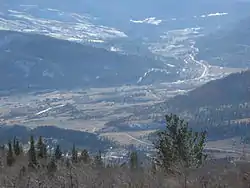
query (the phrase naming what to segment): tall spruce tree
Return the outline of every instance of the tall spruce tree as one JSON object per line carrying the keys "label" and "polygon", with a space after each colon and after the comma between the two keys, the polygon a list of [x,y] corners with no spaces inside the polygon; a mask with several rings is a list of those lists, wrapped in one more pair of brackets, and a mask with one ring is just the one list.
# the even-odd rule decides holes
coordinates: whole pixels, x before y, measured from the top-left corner
{"label": "tall spruce tree", "polygon": [[15,136],[13,143],[14,152],[16,156],[19,156],[21,154],[22,150],[21,146],[18,139],[17,140]]}
{"label": "tall spruce tree", "polygon": [[9,141],[8,146],[8,150],[6,160],[7,158],[7,164],[8,166],[12,166],[14,162],[15,161],[13,152],[12,145],[11,141]]}
{"label": "tall spruce tree", "polygon": [[58,146],[57,144],[54,155],[56,160],[60,160],[62,157],[62,152],[59,144]]}
{"label": "tall spruce tree", "polygon": [[44,158],[47,158],[48,156],[47,146],[44,142],[43,147],[43,152]]}
{"label": "tall spruce tree", "polygon": [[196,132],[189,128],[187,123],[175,115],[171,114],[166,116],[166,129],[157,133],[156,143],[154,142],[156,150],[158,155],[157,160],[158,164],[165,168],[166,170],[173,171],[173,168],[181,164],[183,166],[186,168],[193,167],[199,167],[206,158],[206,154],[205,156],[204,151],[206,136],[206,132],[204,131],[200,132]]}
{"label": "tall spruce tree", "polygon": [[97,167],[102,167],[104,165],[102,159],[102,154],[100,150],[99,150],[98,154],[94,157],[94,163],[96,166]]}
{"label": "tall spruce tree", "polygon": [[16,140],[16,135],[13,140],[13,147],[15,153]]}
{"label": "tall spruce tree", "polygon": [[37,165],[37,161],[36,154],[35,146],[34,137],[32,136],[30,136],[30,147],[28,152],[29,154],[29,164],[30,166]]}
{"label": "tall spruce tree", "polygon": [[78,153],[76,149],[75,144],[73,144],[72,153],[72,161],[73,163],[77,163],[78,161]]}
{"label": "tall spruce tree", "polygon": [[130,165],[131,169],[135,169],[138,168],[139,164],[138,166],[138,156],[136,151],[132,151],[134,152],[131,152],[130,157]]}
{"label": "tall spruce tree", "polygon": [[90,159],[90,157],[87,150],[85,149],[81,152],[80,159],[83,163],[89,163]]}
{"label": "tall spruce tree", "polygon": [[47,151],[45,143],[43,142],[43,138],[40,136],[37,143],[37,154],[38,158],[45,158],[47,154]]}

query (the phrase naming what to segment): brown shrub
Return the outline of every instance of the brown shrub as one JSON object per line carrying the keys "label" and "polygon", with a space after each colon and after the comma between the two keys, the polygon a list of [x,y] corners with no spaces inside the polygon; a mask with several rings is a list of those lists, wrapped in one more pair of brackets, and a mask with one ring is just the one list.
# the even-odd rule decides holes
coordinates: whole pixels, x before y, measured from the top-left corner
{"label": "brown shrub", "polygon": [[250,163],[244,161],[233,163],[218,161],[204,165],[204,167],[197,169],[182,169],[180,174],[174,176],[170,176],[165,174],[159,170],[153,171],[148,167],[132,170],[127,166],[114,165],[107,167],[96,167],[90,164],[81,163],[66,165],[65,160],[61,160],[56,162],[57,170],[54,172],[49,172],[47,166],[50,160],[51,159],[44,159],[34,168],[28,167],[28,161],[26,156],[22,155],[17,158],[15,164],[8,168],[4,159],[4,154],[0,154],[1,165],[0,166],[0,187],[5,188],[62,188],[115,188],[193,188],[248,188],[250,184]]}

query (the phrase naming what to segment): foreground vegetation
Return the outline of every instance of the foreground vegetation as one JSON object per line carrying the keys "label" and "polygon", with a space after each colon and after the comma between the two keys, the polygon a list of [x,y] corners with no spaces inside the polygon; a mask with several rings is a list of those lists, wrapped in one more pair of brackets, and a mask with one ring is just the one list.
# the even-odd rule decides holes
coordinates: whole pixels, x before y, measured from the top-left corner
{"label": "foreground vegetation", "polygon": [[205,187],[210,188],[228,187],[237,188],[241,188],[248,187],[250,182],[248,175],[250,168],[249,164],[237,164],[237,166],[230,164],[219,162],[208,164],[201,168],[194,170],[191,169],[183,170],[181,174],[169,175],[164,173],[160,170],[155,171],[154,168],[146,167],[132,170],[130,166],[120,166],[116,165],[104,167],[98,167],[92,163],[90,164],[86,164],[82,161],[77,163],[68,163],[67,160],[60,160],[56,162],[56,170],[52,170],[53,168],[49,167],[49,161],[39,160],[39,163],[48,165],[35,168],[27,167],[28,161],[26,156],[19,156],[14,166],[6,167],[7,163],[3,163],[0,169],[0,186],[3,187],[33,188],[40,187],[68,187],[70,188],[77,187],[81,188],[86,187],[132,187],[136,188],[139,187],[147,187],[154,188],[158,187],[179,188],[185,187],[196,188],[201,188]]}
{"label": "foreground vegetation", "polygon": [[250,178],[247,176],[250,171],[250,164],[245,161],[215,160],[210,160],[204,152],[204,146],[206,138],[206,132],[196,132],[189,128],[187,123],[175,115],[168,115],[166,118],[166,129],[162,131],[158,132],[154,143],[156,151],[155,156],[147,160],[140,161],[137,152],[131,151],[130,155],[126,162],[120,163],[107,162],[100,151],[94,155],[90,155],[87,150],[77,151],[77,147],[73,144],[72,150],[64,155],[59,145],[51,152],[47,151],[47,148],[41,136],[35,143],[33,136],[30,137],[30,143],[27,153],[16,137],[8,143],[8,147],[2,147],[0,151],[0,187],[26,188],[47,187],[66,187],[70,188],[97,187],[119,187],[138,188],[136,187],[169,188],[199,188],[218,188],[223,187],[242,188],[249,187],[250,183]]}

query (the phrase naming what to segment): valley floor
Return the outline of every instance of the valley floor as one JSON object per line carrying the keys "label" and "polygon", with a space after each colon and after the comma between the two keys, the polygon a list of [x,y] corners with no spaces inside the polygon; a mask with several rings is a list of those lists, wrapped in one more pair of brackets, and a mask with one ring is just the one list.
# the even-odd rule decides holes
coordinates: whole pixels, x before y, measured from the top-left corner
{"label": "valley floor", "polygon": [[[105,123],[132,115],[137,109],[147,108],[147,106],[161,102],[178,94],[184,93],[210,80],[207,76],[208,80],[200,81],[194,81],[170,83],[160,83],[156,85],[148,86],[125,86],[114,88],[95,88],[84,90],[62,91],[53,91],[33,92],[26,94],[20,94],[2,95],[0,98],[0,123],[2,124],[11,125],[18,124],[30,127],[48,125],[52,125],[60,127],[91,132],[95,132],[105,128]],[[208,75],[213,76],[214,78],[222,76],[231,72],[240,71],[236,69],[233,69],[210,67]],[[135,121],[127,122],[128,124],[141,123],[150,123],[150,118],[148,119],[142,119]]]}
{"label": "valley floor", "polygon": [[[200,81],[194,80],[194,81],[174,83],[161,83],[157,85],[149,86],[126,86],[114,88],[94,88],[85,90],[61,91],[54,91],[32,92],[25,94],[20,94],[2,95],[0,98],[0,124],[9,125],[24,125],[28,127],[33,127],[49,125],[56,126],[62,128],[98,133],[102,136],[107,137],[121,144],[132,144],[140,146],[149,146],[153,145],[147,140],[147,135],[156,130],[152,129],[149,130],[141,129],[130,131],[130,125],[141,125],[150,124],[152,120],[150,114],[147,117],[140,119],[131,118],[131,120],[121,120],[126,117],[133,116],[134,112],[160,102],[162,102],[168,98],[185,92],[207,82],[207,80]],[[225,75],[229,73],[239,71],[238,69],[234,69],[213,67],[209,67],[209,71],[207,74],[207,79],[210,80],[209,75],[215,78]],[[223,150],[227,150],[232,147],[232,144],[225,144],[215,143],[212,142],[207,144],[209,148],[219,148]],[[118,120],[126,131],[121,131],[113,127],[106,126],[106,123]]]}

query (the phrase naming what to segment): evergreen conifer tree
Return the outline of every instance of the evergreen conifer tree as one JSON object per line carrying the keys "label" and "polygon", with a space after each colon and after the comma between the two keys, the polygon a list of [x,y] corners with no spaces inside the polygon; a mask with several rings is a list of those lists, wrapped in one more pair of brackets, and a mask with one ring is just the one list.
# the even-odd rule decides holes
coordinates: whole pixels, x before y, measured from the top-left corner
{"label": "evergreen conifer tree", "polygon": [[194,167],[199,167],[206,158],[206,156],[203,151],[205,146],[206,132],[204,131],[200,132],[196,132],[189,128],[186,122],[175,115],[171,114],[166,116],[166,129],[158,132],[156,142],[154,143],[157,150],[158,157],[157,159],[158,165],[162,166],[166,170],[172,172],[177,166],[181,166],[185,168]]}
{"label": "evergreen conifer tree", "polygon": [[138,157],[137,152],[133,151],[132,153],[131,151],[130,158],[130,165],[131,169],[139,168],[138,167]]}
{"label": "evergreen conifer tree", "polygon": [[90,157],[87,150],[85,148],[81,153],[80,160],[84,162],[84,163],[88,163],[90,161]]}
{"label": "evergreen conifer tree", "polygon": [[78,161],[78,153],[75,147],[75,144],[73,144],[72,153],[72,161],[73,163],[77,163]]}
{"label": "evergreen conifer tree", "polygon": [[14,152],[16,156],[19,156],[21,154],[22,150],[18,139],[17,140],[15,136],[13,143],[14,143],[13,148],[14,146]]}
{"label": "evergreen conifer tree", "polygon": [[43,157],[46,158],[47,158],[48,154],[47,150],[47,146],[44,142],[43,144]]}
{"label": "evergreen conifer tree", "polygon": [[8,144],[7,160],[7,165],[10,166],[13,164],[15,159],[14,160],[14,156],[11,142],[10,140]]}
{"label": "evergreen conifer tree", "polygon": [[13,140],[13,148],[15,154],[16,141],[16,135]]}
{"label": "evergreen conifer tree", "polygon": [[37,165],[37,161],[36,154],[35,145],[34,138],[32,135],[30,138],[30,142],[29,157],[29,164],[30,166]]}
{"label": "evergreen conifer tree", "polygon": [[62,152],[59,145],[57,145],[55,151],[54,155],[56,160],[60,160],[62,157]]}
{"label": "evergreen conifer tree", "polygon": [[38,158],[45,158],[46,157],[47,149],[46,151],[46,146],[43,141],[43,138],[40,136],[37,143],[37,154]]}
{"label": "evergreen conifer tree", "polygon": [[95,156],[94,160],[94,164],[98,167],[102,167],[103,166],[102,155],[100,150],[96,156]]}

